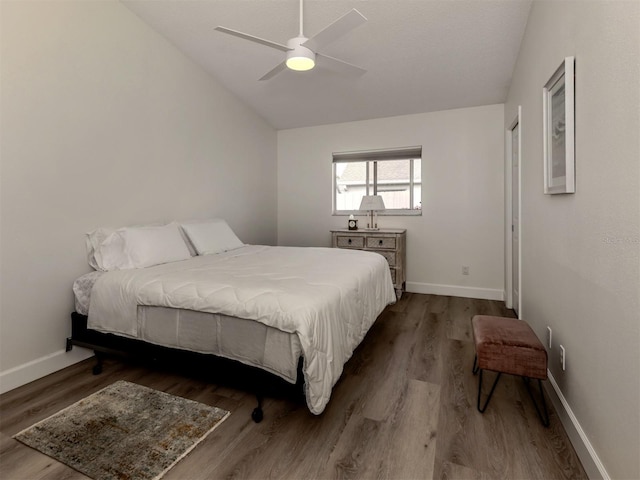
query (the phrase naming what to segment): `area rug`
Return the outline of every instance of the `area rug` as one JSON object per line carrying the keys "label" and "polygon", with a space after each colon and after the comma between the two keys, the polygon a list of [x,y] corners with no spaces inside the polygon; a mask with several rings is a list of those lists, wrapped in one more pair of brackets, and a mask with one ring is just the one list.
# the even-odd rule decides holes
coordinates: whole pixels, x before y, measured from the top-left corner
{"label": "area rug", "polygon": [[124,381],[118,381],[17,434],[13,438],[71,467],[96,480],[159,479],[187,454],[228,416],[228,411]]}

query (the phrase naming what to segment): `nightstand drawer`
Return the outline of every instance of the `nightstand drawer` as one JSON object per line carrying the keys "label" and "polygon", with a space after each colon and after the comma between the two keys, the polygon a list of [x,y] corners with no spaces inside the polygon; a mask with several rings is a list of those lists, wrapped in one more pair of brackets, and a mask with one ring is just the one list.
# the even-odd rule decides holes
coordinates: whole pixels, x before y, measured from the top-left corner
{"label": "nightstand drawer", "polygon": [[378,237],[370,236],[372,237],[367,237],[366,242],[366,247],[370,249],[387,249],[396,250],[396,237]]}
{"label": "nightstand drawer", "polygon": [[364,248],[364,237],[358,236],[337,236],[336,240],[338,248]]}
{"label": "nightstand drawer", "polygon": [[387,261],[390,267],[392,267],[396,265],[396,252],[394,251],[377,251],[375,252],[383,256]]}

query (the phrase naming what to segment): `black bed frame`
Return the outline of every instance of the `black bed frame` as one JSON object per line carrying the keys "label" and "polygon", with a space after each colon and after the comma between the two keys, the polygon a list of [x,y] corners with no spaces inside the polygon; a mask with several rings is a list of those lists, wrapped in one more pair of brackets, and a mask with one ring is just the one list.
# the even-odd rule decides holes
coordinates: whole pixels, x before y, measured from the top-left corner
{"label": "black bed frame", "polygon": [[71,314],[72,326],[72,335],[66,339],[66,351],[70,351],[74,345],[94,350],[96,361],[93,371],[94,376],[100,374],[103,369],[103,358],[110,355],[123,357],[146,362],[151,361],[155,365],[176,370],[182,374],[195,375],[211,379],[220,384],[251,391],[256,395],[257,405],[250,416],[258,424],[263,418],[262,402],[265,396],[279,396],[284,395],[299,401],[304,399],[304,385],[302,370],[302,356],[299,360],[297,371],[297,383],[293,385],[273,374],[255,367],[248,366],[236,361],[209,354],[205,354],[150,344],[143,341],[87,329],[87,316],[74,312]]}

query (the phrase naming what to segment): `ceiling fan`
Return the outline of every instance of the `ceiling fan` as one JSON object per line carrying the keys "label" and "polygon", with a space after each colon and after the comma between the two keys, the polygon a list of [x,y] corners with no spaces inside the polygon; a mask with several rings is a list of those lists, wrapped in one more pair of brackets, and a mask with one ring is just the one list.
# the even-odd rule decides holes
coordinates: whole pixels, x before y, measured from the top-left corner
{"label": "ceiling fan", "polygon": [[303,33],[303,0],[300,1],[299,35],[288,40],[286,45],[261,38],[221,26],[216,27],[215,30],[232,35],[282,51],[286,52],[286,58],[279,64],[258,80],[268,80],[286,68],[297,71],[306,71],[314,68],[317,61],[328,66],[339,72],[352,75],[361,75],[367,71],[357,66],[330,56],[318,52],[317,50],[332,42],[368,20],[357,9],[353,9],[329,25],[311,38],[305,37]]}

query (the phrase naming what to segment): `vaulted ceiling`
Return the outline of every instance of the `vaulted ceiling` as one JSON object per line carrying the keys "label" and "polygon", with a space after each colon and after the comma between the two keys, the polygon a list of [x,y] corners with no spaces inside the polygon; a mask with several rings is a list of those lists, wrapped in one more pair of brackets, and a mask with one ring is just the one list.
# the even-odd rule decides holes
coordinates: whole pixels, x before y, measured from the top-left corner
{"label": "vaulted ceiling", "polygon": [[216,31],[215,27],[220,25],[283,44],[299,33],[299,0],[121,0],[123,4],[211,74],[216,79],[278,129],[317,125],[500,103],[505,101],[532,0],[305,0],[304,5],[304,31],[306,38],[312,36],[354,7],[369,20],[322,49],[323,53],[357,65],[368,71],[357,77],[342,75],[320,65],[307,72],[284,71],[265,82],[258,79],[283,60],[284,52]]}

